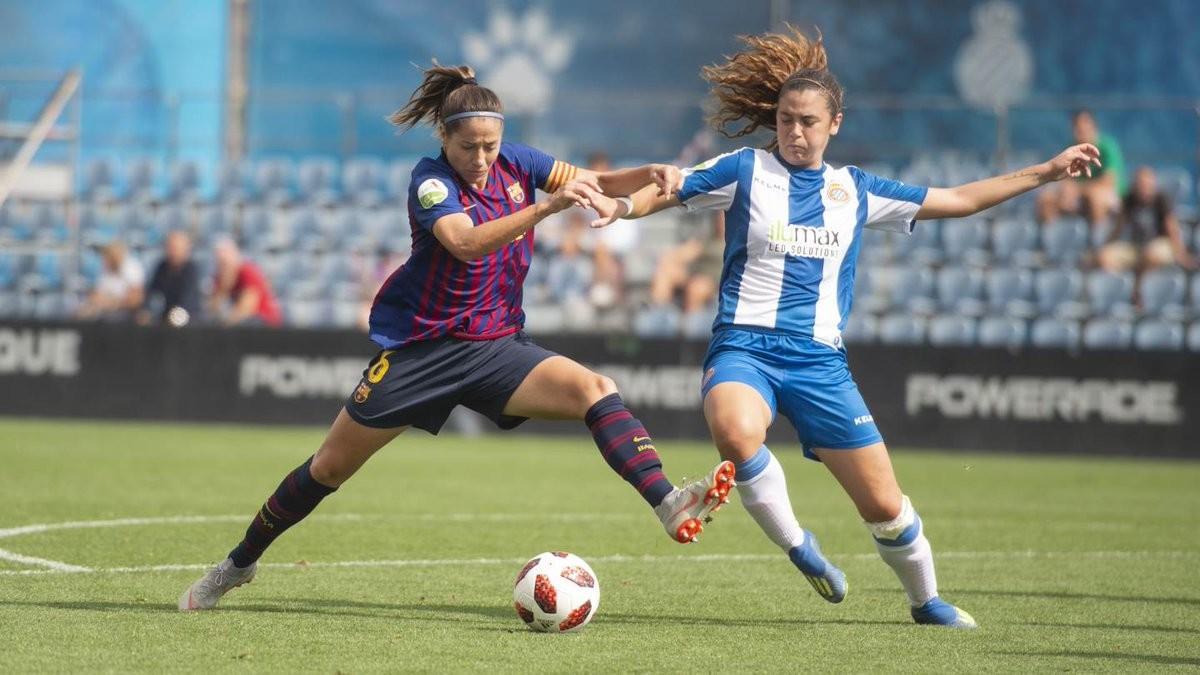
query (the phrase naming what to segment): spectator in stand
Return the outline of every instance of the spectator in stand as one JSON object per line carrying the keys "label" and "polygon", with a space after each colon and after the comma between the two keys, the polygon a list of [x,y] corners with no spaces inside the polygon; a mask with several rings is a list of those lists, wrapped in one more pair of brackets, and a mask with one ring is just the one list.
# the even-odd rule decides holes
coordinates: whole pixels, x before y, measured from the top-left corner
{"label": "spectator in stand", "polygon": [[1064,181],[1044,187],[1038,195],[1037,208],[1039,223],[1046,224],[1053,222],[1061,215],[1082,215],[1093,227],[1102,224],[1119,208],[1121,197],[1126,191],[1126,179],[1123,158],[1118,144],[1111,136],[1101,133],[1094,117],[1089,110],[1079,110],[1072,116],[1072,126],[1075,143],[1091,143],[1100,150],[1100,167],[1092,169],[1091,176],[1082,176],[1072,181]]}
{"label": "spectator in stand", "polygon": [[722,269],[725,243],[724,234],[724,212],[714,211],[707,233],[689,238],[676,247],[665,252],[660,259],[651,283],[651,301],[659,307],[678,302],[683,309],[679,327],[686,337],[708,337],[714,315],[713,306]]}
{"label": "spectator in stand", "polygon": [[1143,166],[1136,170],[1133,187],[1122,201],[1121,210],[1108,242],[1097,251],[1097,262],[1102,269],[1112,272],[1136,269],[1140,272],[1175,264],[1190,270],[1196,269],[1196,263],[1187,250],[1170,198],[1158,188],[1155,174],[1151,168]]}
{"label": "spectator in stand", "polygon": [[[591,247],[593,268],[589,298],[597,308],[607,308],[615,305],[622,299],[624,282],[624,270],[622,259],[638,246],[639,231],[636,220],[622,225],[634,225],[634,227],[606,228],[592,231],[590,236],[582,240],[584,248]],[[587,169],[596,172],[607,172],[612,170],[612,164],[607,154],[603,152],[594,152],[587,157]]]}
{"label": "spectator in stand", "polygon": [[201,306],[201,297],[199,283],[199,271],[192,257],[192,242],[190,236],[182,230],[174,230],[168,234],[164,242],[164,254],[154,271],[145,292],[145,300],[137,321],[145,326],[155,322],[174,327],[184,326],[197,317]]}
{"label": "spectator in stand", "polygon": [[129,254],[124,244],[117,242],[111,242],[102,247],[103,270],[95,286],[79,310],[77,316],[82,319],[95,319],[115,321],[131,320],[143,301],[143,287],[145,282],[144,269],[134,256]]}
{"label": "spectator in stand", "polygon": [[562,234],[558,249],[548,260],[548,269],[546,275],[546,284],[551,298],[560,303],[573,302],[587,302],[592,292],[595,269],[593,262],[584,253],[582,244],[588,230],[589,214],[581,209],[573,209],[568,213],[565,230]]}
{"label": "spectator in stand", "polygon": [[236,243],[227,236],[218,240],[214,248],[214,257],[216,269],[212,294],[209,300],[209,312],[216,321],[225,325],[262,325],[276,327],[282,325],[282,315],[279,305],[265,276],[257,266],[244,258]]}

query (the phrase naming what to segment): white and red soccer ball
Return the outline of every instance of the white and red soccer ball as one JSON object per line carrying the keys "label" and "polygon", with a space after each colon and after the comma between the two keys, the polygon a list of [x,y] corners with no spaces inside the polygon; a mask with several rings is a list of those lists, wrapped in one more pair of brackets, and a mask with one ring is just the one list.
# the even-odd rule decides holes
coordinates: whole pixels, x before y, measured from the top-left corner
{"label": "white and red soccer ball", "polygon": [[517,614],[528,627],[534,631],[560,633],[579,631],[590,621],[598,609],[600,593],[598,578],[588,564],[576,555],[564,552],[546,552],[534,557],[523,566],[517,576],[514,588],[514,604]]}

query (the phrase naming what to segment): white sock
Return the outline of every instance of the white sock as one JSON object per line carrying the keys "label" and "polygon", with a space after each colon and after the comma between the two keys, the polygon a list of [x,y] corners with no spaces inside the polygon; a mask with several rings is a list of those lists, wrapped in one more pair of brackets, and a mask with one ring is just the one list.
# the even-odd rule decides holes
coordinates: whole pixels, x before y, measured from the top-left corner
{"label": "white sock", "polygon": [[937,596],[937,586],[931,546],[923,531],[923,524],[905,495],[900,515],[896,519],[881,523],[865,523],[875,539],[876,546],[882,558],[893,570],[902,584],[911,604],[915,607],[920,606]]}
{"label": "white sock", "polygon": [[782,467],[764,444],[753,457],[736,465],[736,486],[744,506],[766,535],[786,552],[803,543],[804,533],[793,512]]}

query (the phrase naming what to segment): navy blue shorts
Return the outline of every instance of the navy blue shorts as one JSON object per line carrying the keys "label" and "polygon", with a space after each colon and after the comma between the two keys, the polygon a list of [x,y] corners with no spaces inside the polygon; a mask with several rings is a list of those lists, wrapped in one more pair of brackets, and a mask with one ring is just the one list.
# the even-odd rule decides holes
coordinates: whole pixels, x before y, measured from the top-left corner
{"label": "navy blue shorts", "polygon": [[347,413],[361,425],[376,428],[396,428],[410,425],[437,434],[454,408],[460,404],[489,418],[502,429],[512,429],[528,418],[504,415],[502,411],[513,394],[526,377],[539,363],[556,354],[537,345],[523,331],[493,340],[475,341],[447,337],[414,343],[394,350],[382,350],[372,360],[345,406]]}

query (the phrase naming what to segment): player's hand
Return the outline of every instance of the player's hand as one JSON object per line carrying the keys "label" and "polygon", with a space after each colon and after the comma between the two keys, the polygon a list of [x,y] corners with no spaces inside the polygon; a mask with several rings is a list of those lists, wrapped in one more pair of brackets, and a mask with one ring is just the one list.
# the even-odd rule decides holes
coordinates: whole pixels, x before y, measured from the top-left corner
{"label": "player's hand", "polygon": [[1092,177],[1092,167],[1101,168],[1100,155],[1097,147],[1087,142],[1069,147],[1047,163],[1048,171],[1046,177],[1048,181],[1057,181],[1066,178]]}
{"label": "player's hand", "polygon": [[603,196],[594,178],[581,178],[569,182],[552,195],[550,202],[551,209],[556,213],[572,207],[591,208],[594,198]]}
{"label": "player's hand", "polygon": [[624,216],[627,212],[624,204],[612,198],[605,195],[599,195],[593,199],[592,207],[598,215],[597,219],[592,220],[590,224],[591,228],[602,228],[614,222]]}
{"label": "player's hand", "polygon": [[653,181],[658,188],[657,197],[667,197],[672,195],[679,191],[682,187],[684,179],[682,173],[677,167],[667,164],[651,164],[651,176]]}

